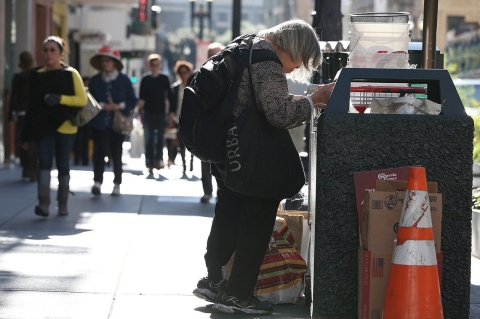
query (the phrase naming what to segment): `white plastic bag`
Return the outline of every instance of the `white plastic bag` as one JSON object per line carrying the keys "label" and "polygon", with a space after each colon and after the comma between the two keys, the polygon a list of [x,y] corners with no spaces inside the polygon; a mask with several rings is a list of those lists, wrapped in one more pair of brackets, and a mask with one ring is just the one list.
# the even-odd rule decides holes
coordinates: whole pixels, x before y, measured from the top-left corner
{"label": "white plastic bag", "polygon": [[140,158],[141,156],[144,152],[144,131],[143,127],[141,123],[138,119],[134,118],[133,121],[133,129],[131,133],[130,134],[130,139],[131,145],[130,154],[131,158]]}

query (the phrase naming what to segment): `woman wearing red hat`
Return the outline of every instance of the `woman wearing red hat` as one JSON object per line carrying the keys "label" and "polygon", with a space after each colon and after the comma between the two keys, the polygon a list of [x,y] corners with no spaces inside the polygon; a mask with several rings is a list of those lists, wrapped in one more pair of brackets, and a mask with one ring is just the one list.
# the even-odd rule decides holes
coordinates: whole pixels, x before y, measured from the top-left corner
{"label": "woman wearing red hat", "polygon": [[93,162],[94,170],[94,185],[92,188],[92,193],[97,196],[101,194],[101,186],[103,182],[103,175],[105,168],[105,162],[104,158],[109,155],[113,164],[114,178],[112,195],[116,196],[120,195],[120,185],[122,182],[122,146],[125,135],[118,133],[113,130],[113,124],[114,112],[120,110],[125,116],[132,112],[137,102],[137,99],[130,79],[125,75],[120,72],[123,68],[119,52],[110,48],[109,46],[104,46],[90,59],[90,65],[101,72],[91,78],[89,84],[89,91],[99,103],[103,109],[91,122],[94,144]]}
{"label": "woman wearing red hat", "polygon": [[60,37],[50,36],[45,39],[43,43],[44,61],[45,65],[32,70],[29,75],[28,103],[24,127],[21,138],[24,147],[28,147],[28,142],[36,142],[38,157],[38,195],[39,203],[35,208],[35,214],[46,218],[49,214],[51,170],[54,156],[58,172],[58,212],[60,216],[68,215],[67,204],[69,192],[69,160],[78,128],[69,121],[87,104],[87,98],[81,77],[77,71],[61,61],[63,54],[67,49],[65,43]]}

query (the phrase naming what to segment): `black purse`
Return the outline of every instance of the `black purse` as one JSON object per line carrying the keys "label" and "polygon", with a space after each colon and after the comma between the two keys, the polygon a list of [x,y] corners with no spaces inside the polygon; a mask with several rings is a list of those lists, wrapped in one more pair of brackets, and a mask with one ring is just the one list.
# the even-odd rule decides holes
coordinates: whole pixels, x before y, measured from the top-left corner
{"label": "black purse", "polygon": [[250,49],[250,58],[248,68],[250,79],[250,95],[248,107],[242,111],[228,132],[226,146],[225,169],[226,167],[225,186],[238,193],[257,197],[281,200],[285,198],[293,198],[305,184],[305,174],[300,158],[288,130],[276,128],[269,123],[266,118],[256,106],[252,77],[251,66],[252,45]]}

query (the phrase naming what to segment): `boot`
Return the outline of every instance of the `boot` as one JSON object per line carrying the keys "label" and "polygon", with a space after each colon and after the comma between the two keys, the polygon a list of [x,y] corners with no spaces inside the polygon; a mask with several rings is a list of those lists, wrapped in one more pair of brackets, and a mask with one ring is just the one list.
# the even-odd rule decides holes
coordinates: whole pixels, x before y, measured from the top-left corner
{"label": "boot", "polygon": [[69,182],[70,178],[69,175],[65,175],[67,176],[58,176],[59,184],[57,195],[58,207],[58,215],[60,216],[64,216],[68,215],[67,205],[69,193]]}
{"label": "boot", "polygon": [[47,217],[49,215],[50,193],[50,186],[48,185],[38,185],[38,197],[39,203],[35,208],[35,214],[43,217]]}
{"label": "boot", "polygon": [[61,187],[59,186],[57,195],[58,205],[58,215],[60,216],[64,216],[68,215],[67,205],[69,193],[69,187]]}

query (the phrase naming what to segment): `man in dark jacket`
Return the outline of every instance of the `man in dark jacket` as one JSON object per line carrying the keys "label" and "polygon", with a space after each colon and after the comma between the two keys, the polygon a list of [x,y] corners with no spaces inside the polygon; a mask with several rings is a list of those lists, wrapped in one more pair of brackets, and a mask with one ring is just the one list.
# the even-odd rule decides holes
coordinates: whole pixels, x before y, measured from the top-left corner
{"label": "man in dark jacket", "polygon": [[145,151],[146,166],[151,174],[154,168],[158,170],[164,167],[163,158],[164,135],[166,120],[166,107],[165,100],[167,96],[171,106],[173,100],[173,96],[169,79],[165,74],[159,73],[162,66],[162,59],[160,55],[156,54],[152,54],[146,59],[151,71],[141,79],[139,99],[136,111],[138,115],[143,108],[143,120],[145,143],[146,148]]}

